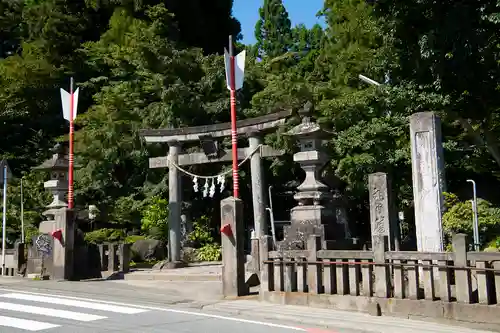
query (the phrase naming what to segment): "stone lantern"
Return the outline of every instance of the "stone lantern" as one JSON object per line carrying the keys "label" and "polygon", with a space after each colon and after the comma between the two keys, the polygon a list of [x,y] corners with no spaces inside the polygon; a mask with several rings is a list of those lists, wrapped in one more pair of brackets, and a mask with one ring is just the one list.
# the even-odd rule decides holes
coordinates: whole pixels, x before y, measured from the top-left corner
{"label": "stone lantern", "polygon": [[285,134],[292,136],[298,140],[300,149],[293,157],[294,162],[297,162],[305,172],[305,178],[302,184],[297,187],[297,192],[293,197],[299,204],[291,210],[291,225],[285,226],[284,233],[284,239],[278,247],[282,250],[299,249],[304,249],[309,235],[320,235],[325,249],[326,247],[326,240],[332,240],[336,238],[335,231],[335,216],[330,208],[333,196],[328,186],[323,183],[321,179],[321,172],[323,168],[329,160],[328,156],[322,151],[322,146],[323,140],[327,138],[328,134],[320,128],[316,122],[312,120],[310,114],[312,107],[311,103],[307,103],[303,110],[299,113],[301,117],[301,123]]}
{"label": "stone lantern", "polygon": [[298,163],[305,172],[305,178],[302,184],[297,187],[298,193],[295,194],[294,199],[298,201],[299,206],[319,206],[324,200],[333,198],[328,187],[321,180],[321,171],[328,161],[328,157],[321,149],[323,140],[327,137],[327,133],[323,131],[317,123],[311,120],[308,114],[303,115],[302,122],[293,128],[286,134],[295,137],[299,142],[300,151],[293,155],[293,160]]}
{"label": "stone lantern", "polygon": [[69,162],[66,149],[60,144],[56,144],[52,150],[53,154],[51,158],[47,160],[40,165],[34,168],[34,170],[47,171],[50,173],[50,179],[44,183],[44,188],[48,190],[53,196],[53,200],[47,207],[49,211],[43,214],[50,215],[51,210],[67,207],[68,181],[68,174]]}

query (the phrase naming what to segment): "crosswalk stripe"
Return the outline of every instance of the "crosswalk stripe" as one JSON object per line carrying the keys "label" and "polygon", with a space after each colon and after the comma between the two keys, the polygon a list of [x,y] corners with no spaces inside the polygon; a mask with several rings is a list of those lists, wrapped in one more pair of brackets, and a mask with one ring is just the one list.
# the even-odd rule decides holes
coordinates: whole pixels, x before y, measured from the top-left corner
{"label": "crosswalk stripe", "polygon": [[46,308],[12,303],[0,302],[0,309],[21,312],[40,315],[55,317],[66,319],[88,322],[107,318],[107,317],[89,314],[57,309],[50,308]]}
{"label": "crosswalk stripe", "polygon": [[30,331],[40,331],[53,328],[60,327],[60,325],[58,325],[47,323],[31,320],[15,318],[3,316],[0,316],[0,326],[9,327]]}
{"label": "crosswalk stripe", "polygon": [[0,295],[0,297],[11,299],[19,300],[23,300],[44,303],[62,305],[83,308],[117,313],[126,314],[136,314],[146,312],[150,310],[145,309],[141,309],[130,307],[121,306],[99,303],[95,303],[84,301],[60,298],[35,295],[18,293],[11,293],[9,294]]}

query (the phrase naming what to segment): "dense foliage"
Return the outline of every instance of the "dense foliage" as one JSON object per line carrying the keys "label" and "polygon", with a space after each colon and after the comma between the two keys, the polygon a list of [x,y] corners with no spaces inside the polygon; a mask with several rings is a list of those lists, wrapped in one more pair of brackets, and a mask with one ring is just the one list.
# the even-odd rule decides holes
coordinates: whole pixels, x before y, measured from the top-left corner
{"label": "dense foliage", "polygon": [[[76,157],[80,167],[76,174],[76,201],[79,207],[98,205],[101,221],[129,225],[129,230],[140,230],[141,221],[164,219],[156,209],[165,205],[168,182],[166,169],[148,170],[148,156],[164,156],[166,147],[144,144],[138,136],[138,129],[212,124],[229,120],[229,101],[221,55],[229,34],[241,38],[239,22],[231,15],[232,0],[163,1],[159,0],[27,0],[0,2],[0,134],[0,158],[6,158],[17,178],[25,177],[26,223],[36,227],[48,198],[43,192],[42,176],[29,171],[49,156],[49,149],[57,141],[66,141],[67,124],[62,120],[59,88],[67,86],[72,75],[81,89],[77,120]],[[399,210],[412,217],[412,195],[408,116],[419,111],[435,111],[442,117],[448,190],[465,199],[470,198],[470,188],[465,180],[473,177],[478,184],[479,196],[489,201],[493,210],[500,202],[495,189],[499,185],[500,163],[499,79],[500,7],[493,1],[402,1],[326,0],[321,14],[325,20],[325,27],[292,26],[281,0],[264,0],[255,30],[257,45],[250,45],[244,87],[238,94],[238,115],[240,119],[273,112],[280,108],[299,110],[307,100],[315,104],[315,117],[333,135],[327,146],[331,159],[325,170],[326,178],[346,196],[351,220],[359,233],[367,232],[367,175],[381,170],[392,175]],[[212,225],[218,225],[218,200],[227,194],[218,194],[214,200],[204,199],[192,191],[189,180],[184,188],[185,207],[194,220],[205,214]],[[282,184],[303,178],[289,155],[269,163],[267,181],[279,191],[284,191]],[[19,234],[19,180],[14,180],[9,189],[9,233],[14,240]],[[296,148],[277,131],[266,138],[266,143],[291,150]],[[250,206],[248,176],[243,168],[241,179],[243,201]],[[196,173],[217,174],[223,166],[209,165],[192,168]],[[357,78],[361,73],[385,84],[379,87],[368,86]],[[280,211],[289,208],[281,200],[275,205]],[[466,221],[467,212],[455,208]],[[107,237],[103,230],[97,238]]]}
{"label": "dense foliage", "polygon": [[[471,222],[471,216],[473,216],[473,207],[471,201],[460,201],[456,195],[450,194],[446,194],[446,204],[448,209],[443,216],[443,227],[448,246],[451,245],[451,238],[454,233],[463,233],[467,234],[470,240],[473,240],[473,225]],[[500,248],[500,208],[494,206],[489,202],[480,198],[477,203],[479,238],[479,243],[484,247],[489,247]]]}

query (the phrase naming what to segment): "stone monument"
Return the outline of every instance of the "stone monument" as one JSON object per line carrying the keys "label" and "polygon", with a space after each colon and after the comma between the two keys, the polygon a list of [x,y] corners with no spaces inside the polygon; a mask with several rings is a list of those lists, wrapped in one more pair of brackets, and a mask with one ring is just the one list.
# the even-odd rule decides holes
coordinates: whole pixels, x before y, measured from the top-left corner
{"label": "stone monument", "polygon": [[400,251],[400,240],[399,231],[393,197],[390,178],[386,173],[375,173],[369,175],[370,214],[370,219],[372,242],[372,249],[376,241],[376,237],[380,236],[387,237],[389,248],[392,251]]}
{"label": "stone monument", "polygon": [[445,191],[443,151],[441,133],[441,125],[439,117],[432,112],[422,112],[413,114],[410,119],[411,145],[414,200],[417,245],[418,251],[429,252],[440,252],[444,250],[443,245],[442,216],[444,207],[443,191]]}

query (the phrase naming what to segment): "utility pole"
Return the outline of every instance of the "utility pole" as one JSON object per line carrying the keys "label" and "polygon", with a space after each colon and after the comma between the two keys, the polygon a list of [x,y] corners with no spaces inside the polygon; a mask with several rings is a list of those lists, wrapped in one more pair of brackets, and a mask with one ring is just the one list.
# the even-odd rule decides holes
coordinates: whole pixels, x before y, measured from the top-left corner
{"label": "utility pole", "polygon": [[21,240],[24,244],[25,241],[24,226],[24,209],[23,190],[23,178],[21,178],[20,182],[21,207]]}
{"label": "utility pole", "polygon": [[1,183],[3,183],[3,208],[2,231],[2,251],[1,255],[2,265],[2,276],[6,276],[6,266],[5,262],[6,248],[6,229],[7,207],[7,198],[8,176],[10,171],[6,160],[2,160],[0,163],[2,174]]}

